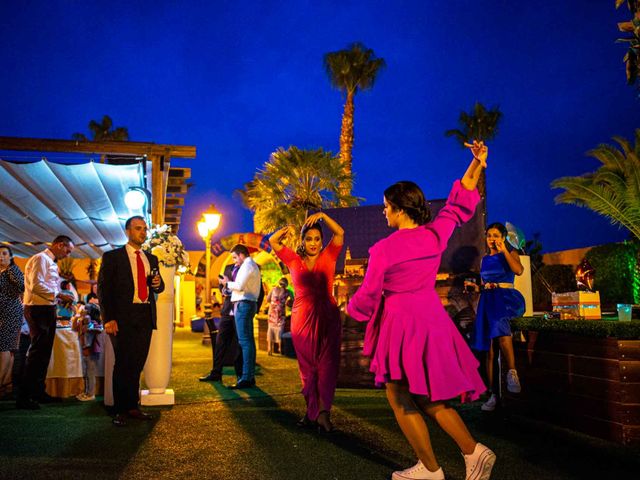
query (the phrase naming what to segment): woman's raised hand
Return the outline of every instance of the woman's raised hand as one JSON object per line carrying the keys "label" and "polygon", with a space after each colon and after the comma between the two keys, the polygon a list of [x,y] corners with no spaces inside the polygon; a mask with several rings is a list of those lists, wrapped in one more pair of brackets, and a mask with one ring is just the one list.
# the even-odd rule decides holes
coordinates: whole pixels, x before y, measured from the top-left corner
{"label": "woman's raised hand", "polygon": [[307,217],[304,224],[305,226],[309,226],[313,225],[317,223],[325,218],[325,214],[322,212],[317,212]]}
{"label": "woman's raised hand", "polygon": [[469,148],[473,156],[480,164],[483,168],[487,168],[487,162],[486,162],[488,154],[488,147],[481,141],[474,140],[472,144],[470,144],[465,142],[464,145],[465,147]]}

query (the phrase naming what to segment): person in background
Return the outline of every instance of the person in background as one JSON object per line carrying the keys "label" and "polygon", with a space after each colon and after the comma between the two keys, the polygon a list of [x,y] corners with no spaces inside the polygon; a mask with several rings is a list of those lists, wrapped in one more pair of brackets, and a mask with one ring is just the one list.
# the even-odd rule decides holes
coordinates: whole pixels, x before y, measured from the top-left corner
{"label": "person in background", "polygon": [[74,297],[60,292],[59,288],[60,282],[59,272],[56,262],[69,256],[74,248],[74,243],[68,236],[60,235],[53,240],[50,247],[31,257],[26,264],[25,275],[24,314],[29,326],[31,341],[27,356],[23,381],[16,403],[16,408],[33,410],[40,409],[40,403],[60,402],[60,398],[49,396],[45,390],[45,382],[47,369],[49,364],[56,330],[56,305],[57,301],[66,302],[72,302]]}
{"label": "person in background", "polygon": [[[270,239],[271,246],[276,254],[290,270],[293,285],[296,293],[291,316],[291,332],[303,387],[302,391],[307,407],[306,415],[296,423],[303,428],[317,428],[320,433],[329,433],[333,431],[330,413],[335,393],[339,368],[342,324],[339,310],[332,292],[336,261],[343,245],[344,231],[340,225],[322,211],[309,216],[306,220],[301,232],[301,242],[297,252],[291,250],[282,243],[284,239],[297,233],[291,225],[274,232]],[[323,249],[323,236],[320,221],[324,221],[333,235],[327,246]]]}
{"label": "person in background", "polygon": [[0,244],[0,396],[4,396],[12,382],[12,367],[13,363],[12,352],[18,348],[19,334],[23,317],[22,297],[24,290],[24,276],[14,261],[11,248]]}
{"label": "person in background", "polygon": [[254,317],[257,312],[258,302],[262,289],[261,275],[259,267],[251,257],[248,249],[245,245],[237,244],[230,251],[235,264],[239,267],[235,281],[226,276],[218,280],[220,284],[231,291],[231,300],[234,305],[234,316],[239,345],[242,352],[243,365],[241,377],[238,378],[236,383],[228,387],[232,389],[242,389],[255,387],[255,374],[256,352],[254,333]]}
{"label": "person in background", "polygon": [[433,220],[422,190],[414,182],[400,181],[384,191],[384,213],[388,225],[398,230],[372,246],[366,274],[362,284],[347,305],[347,313],[357,321],[368,321],[363,353],[371,357],[370,369],[374,373],[376,385],[385,386],[387,397],[400,428],[416,454],[418,461],[413,467],[392,473],[392,480],[422,479],[427,480],[442,480],[446,477],[435,456],[423,413],[430,417],[454,440],[464,457],[467,480],[487,480],[490,476],[496,457],[490,449],[476,441],[455,409],[446,402],[458,396],[463,402],[477,400],[485,388],[478,371],[479,363],[445,310],[435,289],[436,278],[442,255],[455,228],[471,219],[480,200],[476,186],[482,170],[486,165],[487,149],[482,143],[475,142],[469,146],[473,157],[462,179],[454,183],[446,203]]}
{"label": "person in background", "polygon": [[[66,301],[58,300],[56,311],[58,320],[69,321],[74,314],[75,310],[76,300]],[[71,282],[67,280],[63,280],[60,284],[60,292],[65,295],[69,297],[75,298],[73,291],[71,288]]]}
{"label": "person in background", "polygon": [[267,339],[268,351],[268,355],[273,355],[273,350],[274,342],[278,347],[278,352],[282,355],[282,347],[281,342],[284,331],[286,315],[286,308],[290,301],[291,295],[288,289],[288,280],[284,277],[279,280],[277,285],[273,287],[267,296],[267,302],[269,306]]}
{"label": "person in background", "polygon": [[100,334],[103,330],[100,317],[100,310],[98,306],[90,303],[86,304],[78,303],[75,307],[75,313],[72,319],[72,327],[78,334],[78,338],[80,346],[84,384],[84,391],[75,397],[80,401],[90,401],[95,399],[95,389],[97,369],[102,351],[102,346],[100,342]]}
{"label": "person in background", "polygon": [[[212,342],[212,347],[213,363],[211,371],[206,375],[199,378],[199,381],[206,382],[206,381],[221,382],[222,378],[224,363],[227,353],[230,349],[235,350],[234,366],[237,379],[242,376],[242,352],[238,344],[234,317],[233,314],[233,305],[231,301],[232,291],[220,284],[220,290],[222,297],[222,303],[220,309],[220,320],[218,326],[218,332],[215,339],[215,343]],[[229,264],[223,269],[224,277],[234,280],[240,267],[234,264]],[[210,325],[210,331],[213,331],[213,325]]]}
{"label": "person in background", "polygon": [[30,334],[27,322],[23,314],[17,349],[12,353],[14,353],[12,373],[13,393],[15,398],[19,397],[22,386],[26,362],[26,357],[30,344]]}
{"label": "person in background", "polygon": [[494,384],[494,360],[496,347],[500,349],[508,369],[506,379],[508,392],[518,393],[522,390],[516,369],[510,320],[522,316],[525,310],[525,301],[521,293],[514,288],[515,275],[521,275],[524,270],[517,252],[508,248],[506,243],[507,229],[502,223],[493,223],[486,228],[486,239],[488,254],[482,258],[480,274],[483,288],[475,284],[470,285],[480,292],[480,296],[472,340],[472,348],[487,352],[486,363],[487,380],[492,393],[489,398],[480,408],[484,411],[493,411],[497,405]]}
{"label": "person in background", "polygon": [[85,297],[85,304],[93,303],[94,304],[99,304],[99,301],[97,291],[97,286],[98,288],[97,282],[95,283],[91,283],[90,287],[90,291]]}

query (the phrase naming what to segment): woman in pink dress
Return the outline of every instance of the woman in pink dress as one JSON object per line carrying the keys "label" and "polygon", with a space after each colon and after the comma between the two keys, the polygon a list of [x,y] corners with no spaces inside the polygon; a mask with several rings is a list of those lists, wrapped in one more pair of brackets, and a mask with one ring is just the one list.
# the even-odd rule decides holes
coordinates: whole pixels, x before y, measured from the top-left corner
{"label": "woman in pink dress", "polygon": [[389,226],[399,230],[371,247],[367,271],[362,285],[352,298],[347,307],[348,314],[358,321],[368,321],[363,354],[371,356],[371,368],[377,385],[385,385],[388,399],[400,427],[419,459],[415,466],[393,473],[392,479],[445,479],[444,474],[435,457],[422,413],[430,417],[454,439],[464,455],[467,480],[489,479],[495,459],[494,453],[472,437],[456,410],[444,402],[458,396],[462,401],[476,400],[485,388],[478,371],[478,362],[442,306],[435,288],[436,277],[442,254],[455,228],[471,218],[480,199],[476,187],[481,171],[486,166],[487,148],[481,143],[475,142],[470,147],[473,158],[463,178],[455,182],[445,205],[432,221],[423,193],[414,182],[397,182],[384,192],[384,212]]}
{"label": "woman in pink dress", "polygon": [[[295,294],[291,318],[291,334],[297,357],[302,384],[302,392],[307,405],[307,413],[297,424],[302,427],[317,427],[322,432],[331,432],[333,428],[330,417],[330,412],[335,392],[340,358],[341,332],[341,320],[340,313],[332,293],[336,261],[343,244],[343,229],[333,220],[324,213],[320,212],[308,217],[302,229],[300,247],[296,253],[281,243],[284,239],[295,235],[295,229],[291,226],[284,227],[273,234],[270,239],[271,247],[290,271]],[[323,220],[334,236],[323,250],[322,230],[318,224]]]}

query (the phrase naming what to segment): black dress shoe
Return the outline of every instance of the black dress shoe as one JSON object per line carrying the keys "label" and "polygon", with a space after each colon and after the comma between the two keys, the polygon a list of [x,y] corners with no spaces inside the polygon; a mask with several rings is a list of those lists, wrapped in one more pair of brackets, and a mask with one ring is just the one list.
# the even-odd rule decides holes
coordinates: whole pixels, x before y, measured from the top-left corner
{"label": "black dress shoe", "polygon": [[118,414],[114,416],[112,420],[112,424],[117,427],[123,427],[127,425],[127,423],[124,415],[122,414]]}
{"label": "black dress shoe", "polygon": [[128,412],[128,416],[135,419],[148,421],[153,419],[155,415],[148,413],[146,413],[138,409],[133,409]]}
{"label": "black dress shoe", "polygon": [[222,380],[222,376],[217,374],[209,373],[208,375],[201,377],[199,377],[199,381],[203,382],[207,382],[209,381],[213,382],[217,382]]}
{"label": "black dress shoe", "polygon": [[44,393],[38,398],[38,402],[44,404],[56,403],[60,403],[63,401],[62,398],[52,396],[46,393]]}
{"label": "black dress shoe", "polygon": [[38,402],[32,399],[20,399],[16,401],[16,409],[36,410],[40,409],[40,406]]}
{"label": "black dress shoe", "polygon": [[232,389],[244,389],[251,388],[255,386],[255,380],[249,381],[245,380],[241,380],[234,384],[228,386],[227,388]]}

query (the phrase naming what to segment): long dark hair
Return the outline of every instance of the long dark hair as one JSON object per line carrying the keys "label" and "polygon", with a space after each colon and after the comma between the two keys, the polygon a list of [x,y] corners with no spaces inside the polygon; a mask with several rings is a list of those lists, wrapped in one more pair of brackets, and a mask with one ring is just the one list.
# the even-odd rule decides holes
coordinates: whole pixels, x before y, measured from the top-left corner
{"label": "long dark hair", "polygon": [[410,181],[400,181],[387,188],[384,192],[384,196],[388,203],[396,210],[403,210],[417,225],[423,225],[429,222],[431,218],[431,212],[426,202],[424,194],[418,185]]}
{"label": "long dark hair", "polygon": [[10,258],[10,265],[15,265],[15,263],[12,250],[9,246],[5,245],[0,245],[0,249],[4,249],[8,250]]}
{"label": "long dark hair", "polygon": [[296,252],[300,257],[304,259],[307,255],[304,245],[304,238],[309,231],[313,229],[317,230],[320,235],[321,241],[323,241],[323,234],[322,229],[319,224],[316,223],[312,225],[304,225],[301,231],[301,240],[300,244],[296,250]]}

